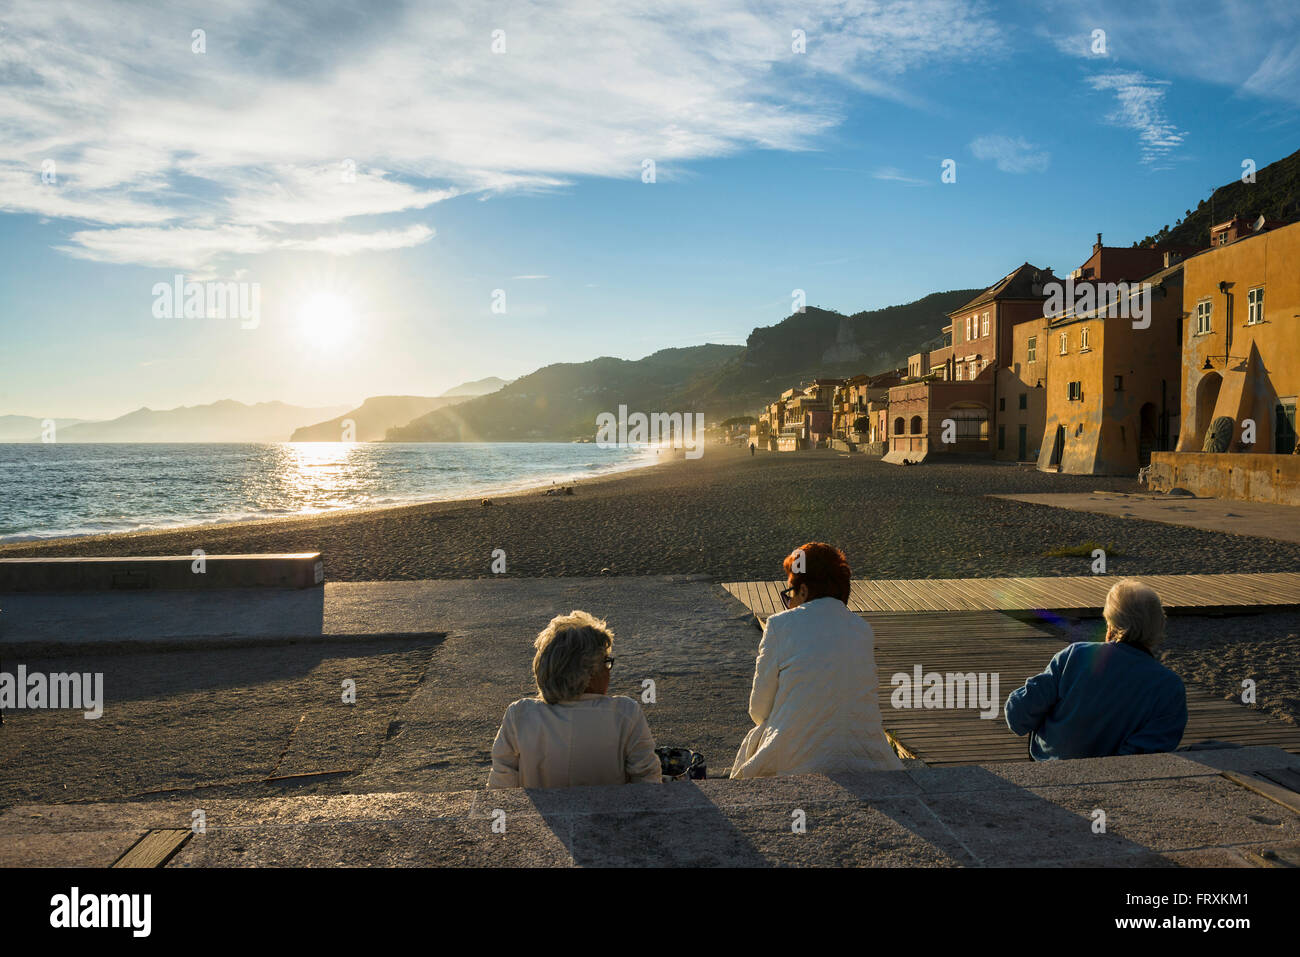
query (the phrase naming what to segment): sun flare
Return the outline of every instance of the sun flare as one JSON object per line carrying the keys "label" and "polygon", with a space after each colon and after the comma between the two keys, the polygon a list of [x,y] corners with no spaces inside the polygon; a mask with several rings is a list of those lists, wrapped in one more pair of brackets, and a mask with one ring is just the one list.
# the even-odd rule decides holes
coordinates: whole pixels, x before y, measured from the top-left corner
{"label": "sun flare", "polygon": [[299,308],[297,316],[299,325],[303,333],[312,343],[326,347],[336,346],[350,337],[354,324],[354,314],[350,301],[334,292],[319,291],[307,298]]}

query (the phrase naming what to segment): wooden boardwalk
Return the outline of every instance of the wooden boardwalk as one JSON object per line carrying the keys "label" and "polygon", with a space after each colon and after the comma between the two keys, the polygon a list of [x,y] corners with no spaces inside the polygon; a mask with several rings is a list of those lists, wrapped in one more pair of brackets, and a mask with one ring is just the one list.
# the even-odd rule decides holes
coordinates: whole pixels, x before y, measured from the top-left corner
{"label": "wooden boardwalk", "polygon": [[[1041,671],[1066,642],[1026,623],[997,612],[958,613],[873,614],[869,618],[875,632],[880,705],[885,728],[905,752],[932,765],[964,764],[1028,760],[1027,739],[1015,736],[1007,727],[1001,710],[1008,694]],[[1300,729],[1187,684],[1188,722],[1182,744],[1214,740],[1246,745],[1272,745],[1300,754]],[[912,675],[917,664],[925,672],[998,674],[999,680],[995,718],[981,718],[977,709],[900,709],[893,707],[891,677],[898,672]]]}
{"label": "wooden boardwalk", "polygon": [[[1114,575],[1064,577],[894,580],[857,580],[851,583],[850,609],[863,613],[1000,611],[1031,614],[1038,612],[1088,617],[1100,615],[1108,589],[1118,580]],[[1279,573],[1133,576],[1155,588],[1169,613],[1241,612],[1300,607],[1300,572]],[[761,621],[782,610],[779,594],[786,582],[754,581],[726,583],[722,586],[748,607]]]}
{"label": "wooden boardwalk", "polygon": [[[1027,741],[1008,730],[1001,710],[1008,694],[1046,666],[1065,640],[1014,616],[1025,613],[1098,615],[1114,576],[1079,578],[1001,579],[854,582],[849,606],[869,620],[875,632],[880,706],[886,731],[904,753],[934,766],[1028,760]],[[1300,574],[1136,576],[1155,587],[1170,612],[1223,612],[1300,606]],[[1300,729],[1187,684],[1189,720],[1182,744],[1211,740],[1247,745],[1273,745],[1300,754]],[[996,717],[984,720],[976,707],[954,709],[894,708],[892,701],[894,673],[913,675],[918,664],[924,672],[998,674]],[[783,582],[738,582],[723,586],[762,620],[781,610],[779,592]]]}

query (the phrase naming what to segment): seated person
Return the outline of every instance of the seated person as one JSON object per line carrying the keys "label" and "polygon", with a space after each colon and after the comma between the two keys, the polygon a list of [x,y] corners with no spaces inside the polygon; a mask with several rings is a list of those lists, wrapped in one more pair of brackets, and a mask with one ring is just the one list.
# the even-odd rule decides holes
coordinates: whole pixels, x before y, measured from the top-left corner
{"label": "seated person", "polygon": [[639,782],[661,783],[661,767],[651,732],[638,702],[628,697],[607,695],[613,660],[611,655],[613,636],[606,623],[580,610],[554,618],[536,639],[533,670],[540,697],[519,699],[508,707],[493,745],[488,787],[547,788]]}
{"label": "seated person", "polygon": [[896,770],[903,767],[885,735],[879,706],[873,630],[864,619],[847,608],[851,572],[842,551],[824,543],[807,543],[783,560],[789,587],[781,593],[787,610],[769,617],[758,651],[748,712],[755,724],[742,743],[731,772],[732,779],[818,772]]}
{"label": "seated person", "polygon": [[1018,735],[1032,734],[1029,750],[1034,760],[1065,759],[1172,751],[1178,746],[1187,722],[1186,692],[1181,678],[1154,658],[1153,653],[1164,637],[1165,616],[1158,594],[1137,580],[1125,579],[1111,587],[1103,610],[1107,628],[1105,642],[1076,642],[1054,655],[1046,670],[1009,695],[1004,708],[1008,727]]}

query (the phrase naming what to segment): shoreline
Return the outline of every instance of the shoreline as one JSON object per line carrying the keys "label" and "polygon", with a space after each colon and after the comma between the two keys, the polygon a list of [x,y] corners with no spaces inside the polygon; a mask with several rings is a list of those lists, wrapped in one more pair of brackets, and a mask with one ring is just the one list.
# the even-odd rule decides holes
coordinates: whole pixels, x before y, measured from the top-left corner
{"label": "shoreline", "polygon": [[348,506],[326,510],[285,515],[189,522],[164,527],[33,538],[20,540],[0,540],[0,557],[5,557],[5,552],[27,548],[60,547],[77,543],[93,544],[155,536],[176,536],[206,530],[235,530],[283,524],[314,523],[346,518],[362,518],[382,513],[441,506],[453,507],[480,506],[483,499],[490,499],[493,503],[532,498],[544,494],[541,490],[556,486],[586,487],[620,480],[643,472],[685,462],[680,450],[671,450],[679,454],[665,456],[661,460],[612,469],[593,475],[540,480],[526,484],[488,487],[468,497],[421,499],[383,504]]}
{"label": "shoreline", "polygon": [[[844,550],[856,579],[1033,577],[1090,574],[1091,558],[1084,544],[1100,542],[1111,550],[1108,574],[1169,574],[1300,570],[1300,544],[1009,500],[998,495],[1051,492],[1138,491],[1132,478],[1058,475],[979,461],[936,462],[905,470],[869,456],[826,450],[752,455],[737,446],[709,446],[702,458],[687,460],[679,449],[664,461],[569,483],[574,495],[547,495],[541,489],[425,503],[358,507],[321,513],[2,544],[0,557],[189,555],[198,547],[210,555],[320,551],[329,582],[517,577],[595,578],[604,575],[703,575],[715,582],[782,578],[781,561],[792,549],[810,541],[829,541]],[[493,569],[493,553],[506,554],[505,570]]]}
{"label": "shoreline", "polygon": [[471,504],[486,498],[503,498],[524,496],[555,485],[577,486],[616,478],[646,469],[663,465],[682,456],[670,454],[663,459],[642,462],[621,465],[595,474],[585,475],[578,473],[534,479],[498,486],[487,486],[468,497],[436,498],[421,498],[378,504],[358,505],[281,515],[215,519],[204,521],[182,521],[158,527],[76,534],[34,535],[20,538],[0,536],[0,558],[7,548],[122,538],[131,536],[179,534],[198,529],[252,525],[273,522],[307,521],[329,517],[440,504]]}

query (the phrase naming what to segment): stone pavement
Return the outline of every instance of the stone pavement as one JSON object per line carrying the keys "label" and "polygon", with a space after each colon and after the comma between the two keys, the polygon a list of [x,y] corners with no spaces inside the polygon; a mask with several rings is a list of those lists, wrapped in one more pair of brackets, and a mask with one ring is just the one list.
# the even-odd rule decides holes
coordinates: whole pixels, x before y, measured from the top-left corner
{"label": "stone pavement", "polygon": [[[1300,770],[1300,759],[1275,748],[1121,757],[1050,763],[928,768],[854,775],[809,775],[753,780],[546,790],[375,793],[286,798],[12,807],[0,815],[0,866],[110,866],[143,836],[160,828],[191,832],[166,866],[975,866],[1264,866],[1291,858],[1300,842],[1300,814],[1224,777],[1225,771]],[[204,810],[206,830],[192,833],[194,810]],[[1095,827],[1099,810],[1105,814],[1104,834]]]}
{"label": "stone pavement", "polygon": [[1049,493],[997,494],[990,497],[1092,513],[1151,521],[1243,536],[1254,536],[1300,544],[1300,508],[1277,504],[1158,494],[1095,491],[1087,493]]}

